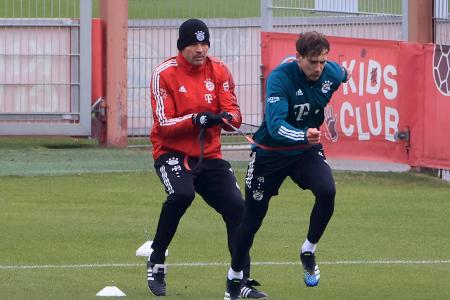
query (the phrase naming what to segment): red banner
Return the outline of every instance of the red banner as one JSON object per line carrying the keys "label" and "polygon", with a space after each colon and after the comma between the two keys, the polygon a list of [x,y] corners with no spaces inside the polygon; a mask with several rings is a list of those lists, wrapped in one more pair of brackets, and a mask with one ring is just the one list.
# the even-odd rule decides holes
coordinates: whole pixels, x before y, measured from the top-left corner
{"label": "red banner", "polygon": [[[445,139],[445,134],[450,127],[450,118],[443,120],[450,110],[450,97],[446,97],[435,88],[433,76],[433,68],[427,68],[433,65],[433,48],[424,45],[392,41],[329,37],[331,48],[328,58],[345,66],[353,75],[347,83],[342,84],[325,110],[325,122],[321,129],[324,134],[323,144],[329,157],[358,159],[377,160],[409,164],[413,166],[450,167],[450,138]],[[295,41],[299,38],[297,34],[263,32],[262,37],[262,59],[265,79],[273,68],[281,63],[295,59]],[[409,134],[410,140],[398,139],[399,133],[401,137]]]}
{"label": "red banner", "polygon": [[438,168],[450,169],[450,65],[450,46],[426,44],[423,49],[424,53],[424,74],[417,74],[423,81],[422,107],[418,108],[420,117],[423,121],[423,146],[421,158],[421,165]]}

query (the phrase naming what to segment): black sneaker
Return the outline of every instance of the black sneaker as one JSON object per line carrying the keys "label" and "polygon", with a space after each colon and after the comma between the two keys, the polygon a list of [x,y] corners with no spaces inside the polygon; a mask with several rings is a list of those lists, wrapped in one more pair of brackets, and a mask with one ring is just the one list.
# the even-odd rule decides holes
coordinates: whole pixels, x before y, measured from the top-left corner
{"label": "black sneaker", "polygon": [[241,286],[242,284],[242,280],[240,279],[233,279],[231,280],[227,278],[226,285],[226,289],[225,293],[224,300],[233,300],[242,299],[240,295]]}
{"label": "black sneaker", "polygon": [[307,287],[314,287],[318,285],[320,280],[320,272],[319,268],[316,264],[315,257],[314,253],[310,252],[305,252],[300,254],[300,259],[302,263],[304,271],[304,281]]}
{"label": "black sneaker", "polygon": [[243,284],[241,288],[240,294],[241,298],[263,299],[269,299],[268,295],[265,293],[255,288],[255,286],[260,286],[259,282],[253,279],[247,279],[242,282]]}
{"label": "black sneaker", "polygon": [[167,272],[167,266],[164,264],[155,264],[148,261],[147,264],[147,280],[148,286],[151,292],[156,296],[165,296],[166,294],[166,285],[165,276]]}

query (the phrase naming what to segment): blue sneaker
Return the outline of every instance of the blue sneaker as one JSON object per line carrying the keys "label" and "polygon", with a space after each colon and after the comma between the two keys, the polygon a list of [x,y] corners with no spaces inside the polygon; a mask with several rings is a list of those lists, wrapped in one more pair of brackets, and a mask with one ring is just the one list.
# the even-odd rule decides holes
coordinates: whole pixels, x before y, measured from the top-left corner
{"label": "blue sneaker", "polygon": [[300,259],[302,263],[304,271],[304,281],[307,287],[314,287],[318,285],[320,280],[320,272],[319,268],[316,263],[314,253],[310,252],[305,252],[300,254]]}

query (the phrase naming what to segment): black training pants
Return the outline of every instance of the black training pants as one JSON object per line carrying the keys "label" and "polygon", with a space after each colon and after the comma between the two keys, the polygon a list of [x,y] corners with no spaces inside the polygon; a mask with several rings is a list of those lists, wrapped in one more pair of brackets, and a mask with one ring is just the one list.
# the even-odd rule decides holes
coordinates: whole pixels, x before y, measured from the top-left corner
{"label": "black training pants", "polygon": [[239,271],[243,269],[245,255],[252,246],[254,236],[259,229],[267,212],[271,197],[277,195],[282,182],[289,176],[300,188],[311,190],[315,197],[315,203],[311,212],[309,228],[307,238],[312,243],[318,243],[333,213],[336,189],[331,169],[326,161],[321,145],[315,145],[305,150],[302,154],[294,156],[263,156],[254,151],[248,167],[246,179],[246,211],[241,225],[236,236],[232,258],[232,270]]}
{"label": "black training pants", "polygon": [[[230,165],[227,161],[220,159],[204,159],[201,165],[201,169],[197,172],[193,173],[185,169],[183,162],[184,155],[176,153],[172,153],[163,155],[156,160],[154,165],[158,176],[165,187],[167,198],[162,207],[155,237],[152,244],[153,252],[149,260],[154,263],[164,263],[165,258],[164,254],[176,232],[180,220],[194,199],[196,191],[204,199],[206,203],[217,211],[222,217],[226,225],[229,251],[232,253],[232,242],[243,215],[245,207],[243,198]],[[244,255],[243,262],[245,275],[249,277],[249,257],[248,252]],[[190,159],[191,166],[196,163],[196,159]]]}

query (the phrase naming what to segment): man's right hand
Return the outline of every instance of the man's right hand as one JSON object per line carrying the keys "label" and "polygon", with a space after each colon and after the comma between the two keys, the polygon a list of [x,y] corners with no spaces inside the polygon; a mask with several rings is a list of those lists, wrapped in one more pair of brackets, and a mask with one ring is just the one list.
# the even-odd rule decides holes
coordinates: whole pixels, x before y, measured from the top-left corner
{"label": "man's right hand", "polygon": [[193,123],[197,126],[203,128],[208,128],[216,125],[223,124],[223,122],[220,114],[215,114],[211,112],[198,112],[200,113],[193,114],[192,119]]}

